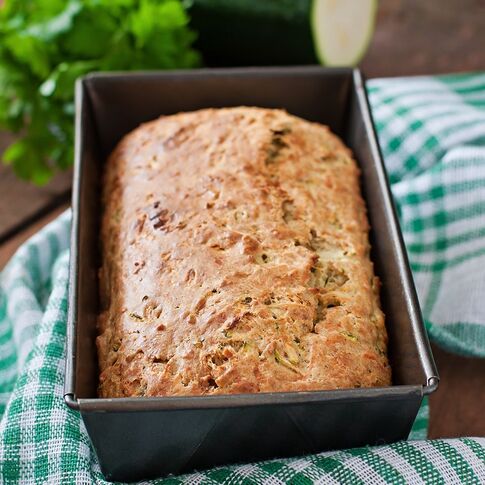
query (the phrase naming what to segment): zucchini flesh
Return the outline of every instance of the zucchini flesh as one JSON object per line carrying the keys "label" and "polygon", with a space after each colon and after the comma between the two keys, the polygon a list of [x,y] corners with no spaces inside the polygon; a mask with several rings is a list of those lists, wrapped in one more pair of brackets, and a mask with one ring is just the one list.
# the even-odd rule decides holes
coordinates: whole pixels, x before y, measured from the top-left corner
{"label": "zucchini flesh", "polygon": [[356,65],[365,53],[372,37],[377,7],[377,0],[314,0],[311,15],[312,26],[315,48],[320,63],[329,66],[339,66]]}

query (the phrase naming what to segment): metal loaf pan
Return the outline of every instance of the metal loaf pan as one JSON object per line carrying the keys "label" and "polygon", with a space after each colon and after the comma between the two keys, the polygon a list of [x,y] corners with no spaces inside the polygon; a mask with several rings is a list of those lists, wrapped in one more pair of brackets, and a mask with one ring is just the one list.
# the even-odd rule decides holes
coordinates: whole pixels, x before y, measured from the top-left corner
{"label": "metal loaf pan", "polygon": [[[358,70],[312,67],[205,70],[182,72],[157,72],[92,74],[78,81],[76,95],[77,111],[68,333],[65,399],[68,406],[80,411],[105,475],[108,479],[129,481],[206,468],[216,465],[306,454],[324,450],[386,443],[407,438],[423,397],[437,388],[438,377],[423,324],[403,243],[370,115],[362,78]],[[98,288],[97,271],[100,265],[99,240],[101,174],[105,159],[121,138],[141,123],[162,115],[205,108],[240,105],[284,108],[294,115],[329,125],[353,151],[362,171],[362,187],[368,210],[371,227],[372,258],[382,283],[381,297],[389,335],[389,353],[394,385],[386,388],[216,396],[103,399],[97,398],[96,316],[98,311]]]}

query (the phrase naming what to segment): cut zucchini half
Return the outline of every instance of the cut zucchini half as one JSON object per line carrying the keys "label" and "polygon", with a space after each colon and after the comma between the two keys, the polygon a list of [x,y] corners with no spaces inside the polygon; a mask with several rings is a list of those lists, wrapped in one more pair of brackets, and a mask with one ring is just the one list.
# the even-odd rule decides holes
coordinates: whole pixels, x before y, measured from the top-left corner
{"label": "cut zucchini half", "polygon": [[377,9],[377,0],[313,0],[310,16],[315,52],[320,63],[327,66],[345,66],[356,65],[361,59],[365,53],[372,37]]}
{"label": "cut zucchini half", "polygon": [[377,7],[377,0],[190,0],[191,27],[197,32],[196,48],[201,52],[207,65],[212,66],[281,65],[313,64],[318,63],[330,66],[355,66],[363,56],[372,37]]}

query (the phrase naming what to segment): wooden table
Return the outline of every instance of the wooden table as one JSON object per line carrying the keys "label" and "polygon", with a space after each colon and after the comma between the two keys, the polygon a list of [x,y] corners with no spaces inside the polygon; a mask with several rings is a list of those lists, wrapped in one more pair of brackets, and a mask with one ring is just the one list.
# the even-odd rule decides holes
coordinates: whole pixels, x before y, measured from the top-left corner
{"label": "wooden table", "polygon": [[[485,30],[482,25],[485,14],[485,2],[481,0],[447,0],[428,2],[420,0],[381,0],[376,33],[368,53],[361,66],[368,77],[485,70]],[[481,409],[485,401],[485,359],[473,359],[456,356],[433,346],[433,351],[441,376],[440,388],[430,399],[431,406],[430,437],[485,436],[485,412]],[[0,269],[20,244],[68,207],[70,184],[70,173],[62,174],[46,187],[38,188],[17,180],[7,168],[3,167],[0,171]],[[0,152],[10,138],[4,134],[0,139]]]}

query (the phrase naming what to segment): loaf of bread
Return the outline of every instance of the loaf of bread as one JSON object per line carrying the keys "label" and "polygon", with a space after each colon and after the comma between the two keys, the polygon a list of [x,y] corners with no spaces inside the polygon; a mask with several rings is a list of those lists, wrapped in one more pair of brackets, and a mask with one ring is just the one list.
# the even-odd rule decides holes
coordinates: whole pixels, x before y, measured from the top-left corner
{"label": "loaf of bread", "polygon": [[379,302],[379,285],[369,256],[368,223],[359,185],[359,170],[349,150],[327,127],[306,121],[279,110],[242,107],[222,109],[210,109],[164,117],[145,124],[124,137],[110,157],[105,171],[102,226],[101,311],[98,319],[99,393],[100,397],[201,395],[334,389],[391,385],[391,374],[387,356],[387,335]]}

